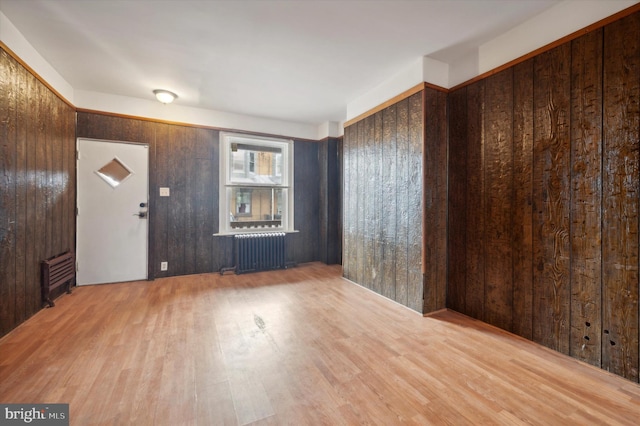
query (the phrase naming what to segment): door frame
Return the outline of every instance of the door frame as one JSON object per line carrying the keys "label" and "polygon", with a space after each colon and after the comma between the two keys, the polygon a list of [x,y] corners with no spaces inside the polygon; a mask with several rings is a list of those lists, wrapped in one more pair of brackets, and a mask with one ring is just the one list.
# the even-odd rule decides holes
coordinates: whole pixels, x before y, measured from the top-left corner
{"label": "door frame", "polygon": [[[155,164],[156,148],[155,143],[151,142],[144,142],[128,140],[122,140],[76,136],[76,142],[75,146],[76,152],[76,159],[75,172],[77,177],[78,172],[79,150],[79,139],[105,143],[117,143],[144,146],[148,147],[147,187],[148,206],[147,211],[147,221],[148,225],[147,234],[147,281],[151,281],[155,280],[155,270],[154,266],[155,258],[155,250],[153,250],[155,239],[155,220],[156,202],[155,191],[151,190],[155,187]],[[75,190],[76,194],[75,206],[76,216],[74,223],[75,231],[74,245],[77,247],[78,234],[77,225],[78,201],[79,194],[78,187],[78,181],[76,178],[76,186]]]}

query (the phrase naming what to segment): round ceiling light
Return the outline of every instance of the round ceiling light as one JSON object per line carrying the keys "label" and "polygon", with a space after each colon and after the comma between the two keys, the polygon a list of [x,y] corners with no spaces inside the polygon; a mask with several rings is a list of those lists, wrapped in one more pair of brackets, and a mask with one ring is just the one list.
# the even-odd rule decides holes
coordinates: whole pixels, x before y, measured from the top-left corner
{"label": "round ceiling light", "polygon": [[157,90],[153,90],[153,92],[156,96],[157,100],[164,104],[167,104],[173,102],[178,96],[174,93],[166,90],[156,89]]}

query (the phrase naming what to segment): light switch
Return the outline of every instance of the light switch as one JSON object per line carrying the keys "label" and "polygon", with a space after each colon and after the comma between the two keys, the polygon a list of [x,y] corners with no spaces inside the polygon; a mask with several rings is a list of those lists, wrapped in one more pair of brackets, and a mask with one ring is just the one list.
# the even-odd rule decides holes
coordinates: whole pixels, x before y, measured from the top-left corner
{"label": "light switch", "polygon": [[159,195],[162,197],[169,197],[170,195],[170,188],[168,187],[160,187],[159,190]]}

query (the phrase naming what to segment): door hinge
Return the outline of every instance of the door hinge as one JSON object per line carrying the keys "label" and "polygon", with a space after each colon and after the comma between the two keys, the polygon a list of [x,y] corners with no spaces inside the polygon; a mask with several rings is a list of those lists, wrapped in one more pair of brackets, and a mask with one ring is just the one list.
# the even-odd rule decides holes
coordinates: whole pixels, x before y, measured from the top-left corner
{"label": "door hinge", "polygon": [[77,206],[75,210],[76,216],[79,216],[79,210]]}

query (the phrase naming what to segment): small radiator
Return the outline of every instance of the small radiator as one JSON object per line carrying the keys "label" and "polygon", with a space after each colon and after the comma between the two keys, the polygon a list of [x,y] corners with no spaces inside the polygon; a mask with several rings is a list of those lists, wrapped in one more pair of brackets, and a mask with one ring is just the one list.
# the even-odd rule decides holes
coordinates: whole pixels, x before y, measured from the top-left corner
{"label": "small radiator", "polygon": [[285,268],[285,233],[279,232],[275,233],[236,234],[234,239],[235,243],[236,264],[235,269],[237,274],[248,272],[261,271]]}
{"label": "small radiator", "polygon": [[65,284],[67,285],[66,292],[71,293],[71,287],[75,279],[75,255],[73,251],[68,251],[49,259],[41,262],[41,269],[42,301],[52,307],[55,305],[50,296],[51,291]]}

